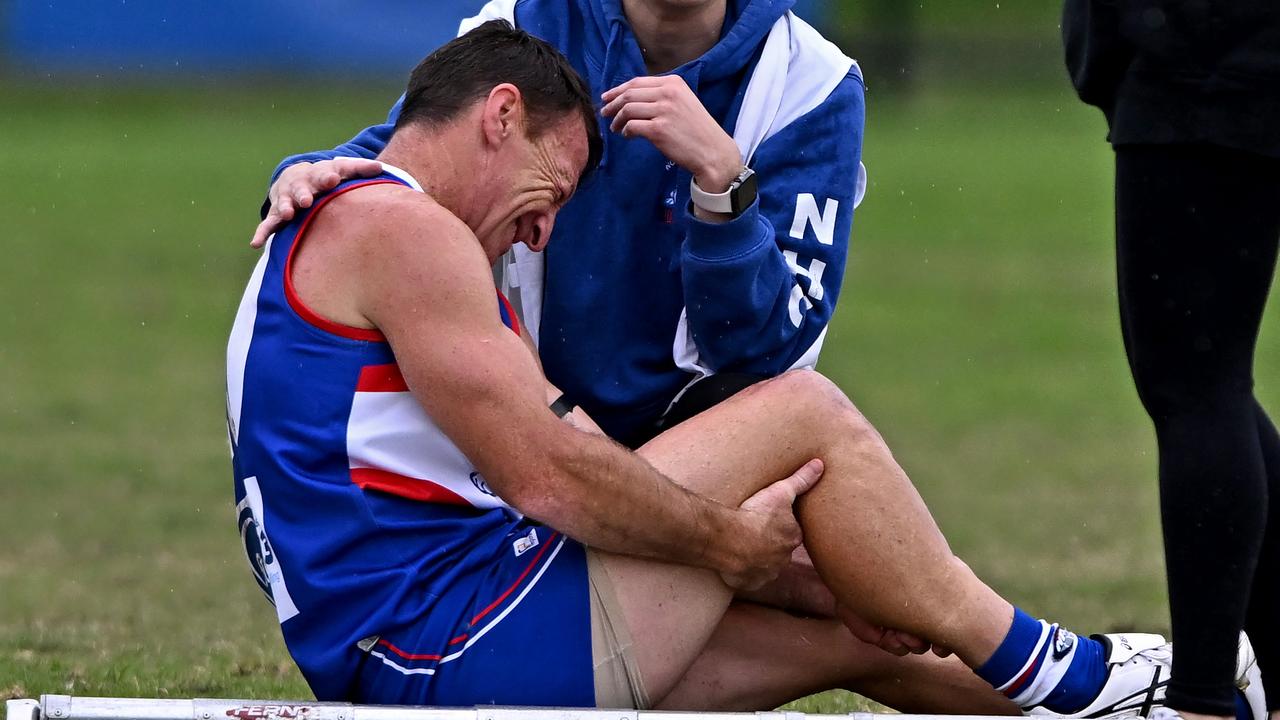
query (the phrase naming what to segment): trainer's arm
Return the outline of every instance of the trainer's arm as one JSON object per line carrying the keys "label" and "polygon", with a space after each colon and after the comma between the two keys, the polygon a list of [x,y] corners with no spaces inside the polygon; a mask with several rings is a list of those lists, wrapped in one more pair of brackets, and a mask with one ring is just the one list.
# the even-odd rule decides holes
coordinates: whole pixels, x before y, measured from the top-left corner
{"label": "trainer's arm", "polygon": [[270,178],[273,185],[283,171],[294,164],[307,162],[311,163],[338,158],[360,158],[372,160],[384,149],[392,133],[404,100],[403,94],[395,103],[389,112],[385,122],[365,128],[350,140],[330,150],[315,151],[286,157],[277,167]]}
{"label": "trainer's arm", "polygon": [[382,167],[375,159],[385,146],[392,134],[404,100],[403,94],[392,107],[385,123],[369,127],[359,133],[351,140],[331,150],[306,153],[285,158],[273,172],[267,196],[261,208],[261,219],[251,240],[251,247],[261,248],[271,234],[292,220],[298,210],[310,207],[316,195],[332,189],[346,179],[374,176],[382,171]]}
{"label": "trainer's arm", "polygon": [[[686,212],[681,268],[687,317],[700,364],[714,372],[730,371],[774,376],[796,365],[811,366],[816,358],[808,353],[826,328],[837,300],[845,267],[858,176],[864,115],[862,79],[852,70],[822,103],[782,129],[758,148],[751,163],[759,181],[759,199],[735,218],[698,210]],[[732,137],[714,121],[681,77],[669,76],[636,78],[606,92],[603,113],[615,133],[651,140],[669,159],[691,172],[704,191],[723,192],[742,169],[742,156]]]}
{"label": "trainer's arm", "polygon": [[[470,230],[439,208],[422,201],[412,203],[416,218],[400,212],[371,216],[379,250],[363,254],[359,277],[369,279],[361,288],[358,301],[361,313],[388,337],[408,385],[438,425],[471,460],[499,495],[525,514],[599,549],[717,570],[736,586],[755,586],[773,577],[787,562],[800,537],[789,506],[784,512],[762,513],[727,507],[685,490],[633,454],[608,439],[579,431],[558,419],[545,404],[546,382],[522,340],[501,324],[489,268]],[[808,488],[803,479],[796,490]]]}
{"label": "trainer's arm", "polygon": [[710,222],[694,213],[687,213],[687,236],[682,248],[682,276],[689,326],[703,365],[717,372],[731,371],[765,375],[779,375],[804,358],[806,365],[817,359],[805,357],[829,323],[841,290],[852,226],[863,131],[863,89],[860,77],[852,72],[819,107],[787,126],[760,146],[751,164],[759,177],[759,200],[738,217],[725,222]]}
{"label": "trainer's arm", "polygon": [[[390,110],[384,123],[367,127],[349,141],[331,150],[310,152],[287,157],[273,170],[268,197],[261,209],[262,220],[251,243],[255,247],[261,247],[272,232],[291,219],[296,210],[309,207],[315,194],[331,189],[343,180],[371,175],[377,172],[372,165],[353,163],[325,166],[317,170],[284,178],[288,183],[280,184],[281,176],[291,167],[306,163],[312,164],[342,158],[371,161],[379,155],[392,135],[405,98],[403,93]],[[482,8],[477,15],[464,19],[460,24],[458,35],[462,35],[486,21],[504,17],[503,13],[491,3]]]}

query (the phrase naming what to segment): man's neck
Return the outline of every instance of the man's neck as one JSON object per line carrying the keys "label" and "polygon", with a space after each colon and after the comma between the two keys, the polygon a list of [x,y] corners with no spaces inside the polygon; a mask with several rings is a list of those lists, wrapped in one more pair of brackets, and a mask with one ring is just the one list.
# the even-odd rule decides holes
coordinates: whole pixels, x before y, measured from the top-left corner
{"label": "man's neck", "polygon": [[448,133],[438,134],[429,134],[419,128],[402,128],[393,136],[377,159],[407,172],[422,186],[423,191],[437,203],[464,221],[468,199],[455,181],[462,166],[454,156],[454,151],[461,145],[448,137]]}
{"label": "man's neck", "polygon": [[709,0],[695,7],[680,8],[671,6],[660,0],[622,0],[623,11],[644,54],[647,70],[654,74],[666,72],[698,58],[712,48],[719,40],[726,14],[727,0]]}

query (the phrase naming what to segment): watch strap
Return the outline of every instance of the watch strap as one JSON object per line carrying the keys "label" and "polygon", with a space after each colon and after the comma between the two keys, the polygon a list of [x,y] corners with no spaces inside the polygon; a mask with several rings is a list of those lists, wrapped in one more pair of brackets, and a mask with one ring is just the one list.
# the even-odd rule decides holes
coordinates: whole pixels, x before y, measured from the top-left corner
{"label": "watch strap", "polygon": [[721,193],[709,193],[701,189],[694,178],[690,180],[690,194],[692,203],[697,207],[708,212],[735,215],[739,215],[756,200],[756,183],[754,171],[749,168],[744,168],[727,190]]}

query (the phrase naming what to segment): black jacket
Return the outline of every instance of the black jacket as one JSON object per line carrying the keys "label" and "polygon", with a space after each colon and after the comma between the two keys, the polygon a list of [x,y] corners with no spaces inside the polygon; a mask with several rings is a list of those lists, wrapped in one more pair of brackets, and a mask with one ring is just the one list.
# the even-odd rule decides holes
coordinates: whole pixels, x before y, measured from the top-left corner
{"label": "black jacket", "polygon": [[1107,114],[1112,144],[1139,144],[1205,142],[1280,157],[1280,0],[1065,0],[1063,28],[1067,65],[1080,98]]}

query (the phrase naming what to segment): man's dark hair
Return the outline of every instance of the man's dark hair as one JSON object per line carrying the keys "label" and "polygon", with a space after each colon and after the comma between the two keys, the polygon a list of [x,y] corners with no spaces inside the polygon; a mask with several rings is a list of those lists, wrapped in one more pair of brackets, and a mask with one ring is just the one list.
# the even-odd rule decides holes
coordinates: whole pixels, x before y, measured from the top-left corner
{"label": "man's dark hair", "polygon": [[425,58],[411,73],[407,90],[395,129],[413,123],[436,124],[450,121],[473,103],[486,97],[495,86],[508,82],[520,90],[528,120],[530,137],[537,137],[566,114],[577,111],[583,119],[587,134],[589,154],[582,176],[589,174],[599,162],[602,145],[595,107],[586,84],[564,56],[552,46],[503,20],[492,20],[449,42]]}

